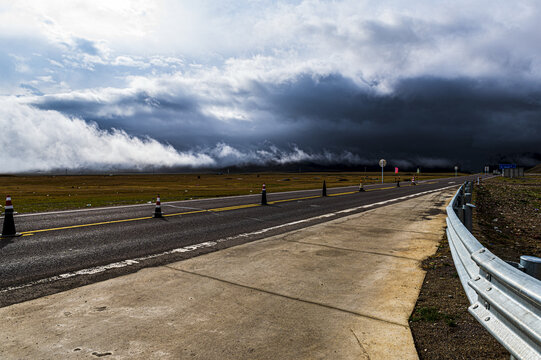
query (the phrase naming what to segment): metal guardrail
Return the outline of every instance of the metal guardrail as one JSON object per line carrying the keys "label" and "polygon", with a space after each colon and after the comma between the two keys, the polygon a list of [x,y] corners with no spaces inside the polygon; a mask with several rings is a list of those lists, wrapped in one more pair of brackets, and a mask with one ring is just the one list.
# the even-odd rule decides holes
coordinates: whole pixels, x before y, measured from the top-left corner
{"label": "metal guardrail", "polygon": [[472,183],[465,183],[458,191],[447,208],[447,235],[452,255],[459,277],[470,303],[469,311],[497,341],[503,345],[511,354],[511,358],[524,359],[541,359],[541,281],[527,274],[497,257],[481,244],[470,232],[464,224],[471,225],[471,206],[467,205],[471,198]]}

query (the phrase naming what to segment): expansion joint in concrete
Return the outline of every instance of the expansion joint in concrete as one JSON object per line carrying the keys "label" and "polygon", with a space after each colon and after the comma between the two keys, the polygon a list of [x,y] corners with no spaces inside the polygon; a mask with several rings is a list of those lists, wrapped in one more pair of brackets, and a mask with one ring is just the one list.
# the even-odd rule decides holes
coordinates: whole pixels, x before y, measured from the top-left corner
{"label": "expansion joint in concrete", "polygon": [[380,231],[383,230],[391,232],[412,233],[412,234],[433,235],[439,236],[440,234],[441,233],[427,232],[411,230],[407,230],[392,228],[387,228],[377,227],[370,225],[356,225],[356,227],[361,228],[376,229]]}
{"label": "expansion joint in concrete", "polygon": [[303,241],[292,240],[288,240],[284,239],[283,241],[309,245],[322,247],[345,251],[358,253],[362,253],[374,255],[390,257],[408,260],[416,262],[420,262],[420,260],[418,259],[402,256],[384,253],[371,251],[351,249],[321,244]]}
{"label": "expansion joint in concrete", "polygon": [[409,329],[410,326],[380,318],[374,316],[336,307],[326,304],[282,294],[267,290],[245,285],[222,279],[212,276],[176,268],[166,265],[163,267],[179,272],[209,279],[223,283],[243,288],[268,294],[269,295],[281,297],[286,299],[313,305],[345,313],[352,315],[369,319],[404,328]]}
{"label": "expansion joint in concrete", "polygon": [[370,357],[368,353],[362,344],[360,340],[356,334],[355,333],[353,329],[350,329],[351,332],[355,338],[359,346],[363,352],[363,355],[365,355],[367,359],[368,360],[370,360]]}

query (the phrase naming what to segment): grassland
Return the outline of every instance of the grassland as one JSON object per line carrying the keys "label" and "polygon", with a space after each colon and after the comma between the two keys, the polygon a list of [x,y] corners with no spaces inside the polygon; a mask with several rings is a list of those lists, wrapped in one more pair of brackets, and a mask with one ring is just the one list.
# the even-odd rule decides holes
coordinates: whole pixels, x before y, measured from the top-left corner
{"label": "grassland", "polygon": [[541,164],[539,164],[534,167],[528,170],[527,169],[527,173],[535,173],[540,174],[541,172]]}
{"label": "grassland", "polygon": [[[346,173],[331,172],[327,173],[286,173],[194,174],[146,174],[124,175],[77,175],[57,176],[8,175],[0,176],[0,196],[11,194],[15,210],[20,213],[59,210],[153,202],[159,193],[163,201],[169,201],[260,193],[262,184],[266,184],[268,192],[310,189],[321,187],[324,179],[328,188],[333,187],[353,185],[358,186],[361,178],[365,184],[381,183],[381,173],[350,172]],[[422,174],[417,178],[421,180],[452,176],[455,174]],[[385,182],[394,182],[396,178],[393,173],[385,173],[384,178]],[[401,180],[410,179],[413,173],[399,173]]]}
{"label": "grassland", "polygon": [[498,177],[486,182],[474,192],[477,209],[475,216],[478,225],[473,232],[476,237],[495,254],[504,260],[517,261],[521,255],[541,256],[541,194],[541,175],[531,175],[519,178],[510,178]]}

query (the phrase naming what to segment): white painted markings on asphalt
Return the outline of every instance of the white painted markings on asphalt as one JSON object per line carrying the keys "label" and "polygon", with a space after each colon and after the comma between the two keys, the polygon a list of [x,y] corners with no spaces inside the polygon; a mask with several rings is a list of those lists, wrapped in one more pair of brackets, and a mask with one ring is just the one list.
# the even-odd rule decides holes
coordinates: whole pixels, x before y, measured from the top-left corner
{"label": "white painted markings on asphalt", "polygon": [[205,248],[210,248],[220,243],[227,242],[242,238],[259,235],[282,228],[310,222],[349,213],[356,211],[386,204],[410,198],[444,190],[456,186],[448,186],[443,188],[431,190],[374,203],[334,212],[275,226],[251,232],[236,235],[214,241],[210,241],[183,247],[156,254],[121,261],[101,266],[94,267],[66,273],[38,280],[21,285],[9,287],[0,290],[0,294],[37,285],[49,283],[60,280],[67,279],[83,275],[90,275],[104,272],[108,270],[121,268],[138,264],[143,261],[177,253],[186,253]]}
{"label": "white painted markings on asphalt", "polygon": [[206,209],[199,208],[193,207],[177,206],[170,204],[165,203],[167,204],[162,204],[163,207],[170,207],[179,209],[196,210],[208,210]]}
{"label": "white painted markings on asphalt", "polygon": [[143,261],[171,254],[188,252],[197,250],[197,249],[215,246],[218,242],[207,242],[191,245],[161,253],[137,258],[125,260],[101,266],[94,267],[66,273],[42,279],[25,284],[17,286],[8,287],[4,289],[0,290],[0,293],[3,293],[28,287],[41,284],[44,284],[60,280],[67,279],[82,275],[90,275],[100,273],[112,269],[121,268],[137,264]]}

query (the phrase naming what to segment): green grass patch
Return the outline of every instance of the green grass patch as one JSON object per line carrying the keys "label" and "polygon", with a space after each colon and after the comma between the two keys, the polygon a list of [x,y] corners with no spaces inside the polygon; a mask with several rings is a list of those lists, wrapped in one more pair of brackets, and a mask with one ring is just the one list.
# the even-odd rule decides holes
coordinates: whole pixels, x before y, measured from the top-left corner
{"label": "green grass patch", "polygon": [[440,312],[437,308],[433,307],[421,307],[416,309],[410,317],[410,321],[413,322],[422,321],[436,323],[434,322],[445,321],[449,327],[453,327],[457,326],[452,316]]}

